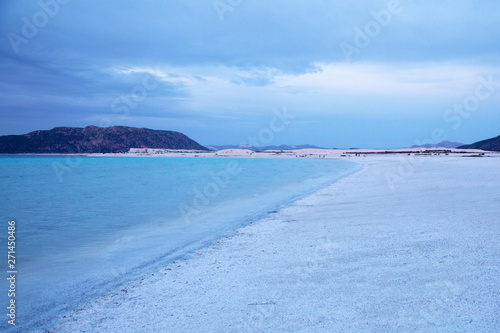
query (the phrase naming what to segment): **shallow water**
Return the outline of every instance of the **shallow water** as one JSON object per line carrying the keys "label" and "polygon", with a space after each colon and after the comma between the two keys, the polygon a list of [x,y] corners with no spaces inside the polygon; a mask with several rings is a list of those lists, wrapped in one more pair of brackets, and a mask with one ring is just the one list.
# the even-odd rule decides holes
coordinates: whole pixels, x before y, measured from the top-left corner
{"label": "shallow water", "polygon": [[[85,302],[144,274],[154,272],[171,261],[225,236],[231,235],[238,228],[254,221],[304,195],[356,170],[358,165],[345,161],[296,159],[171,158],[49,157],[33,157],[5,156],[0,159],[0,203],[4,237],[0,237],[0,248],[7,249],[7,221],[16,220],[17,308],[17,328],[32,329],[50,328],[56,318],[66,312],[84,306]],[[7,260],[2,260],[0,267],[7,274]],[[6,293],[2,292],[2,304],[8,306]],[[5,291],[9,288],[4,279],[0,287]],[[0,323],[0,328],[7,324],[5,320]]]}

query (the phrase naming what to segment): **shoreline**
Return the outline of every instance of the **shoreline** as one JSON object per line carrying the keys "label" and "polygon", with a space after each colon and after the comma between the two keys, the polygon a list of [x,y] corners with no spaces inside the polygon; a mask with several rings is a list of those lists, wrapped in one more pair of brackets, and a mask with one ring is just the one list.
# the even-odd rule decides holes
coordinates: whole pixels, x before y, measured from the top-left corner
{"label": "shoreline", "polygon": [[[344,329],[406,329],[439,328],[489,331],[499,325],[492,315],[499,300],[491,291],[499,269],[494,264],[498,248],[500,208],[484,203],[483,195],[497,193],[500,180],[496,172],[500,160],[492,158],[484,159],[443,156],[439,159],[426,157],[425,162],[392,190],[384,177],[388,171],[395,171],[401,166],[398,158],[371,156],[356,162],[363,162],[363,169],[298,200],[268,217],[238,230],[237,235],[219,240],[216,245],[197,251],[184,260],[172,263],[157,273],[124,286],[122,290],[93,302],[91,306],[61,318],[55,332],[69,332],[77,329],[133,331],[141,327],[147,330],[187,331],[204,328],[206,332],[268,330],[275,331],[296,328],[338,331]],[[464,210],[461,200],[463,187],[469,192],[466,197],[473,201],[474,210]],[[428,305],[439,304],[435,318]],[[469,312],[472,300],[483,305]],[[472,280],[463,277],[471,272],[475,273]],[[485,214],[490,220],[477,218]],[[384,310],[378,313],[375,305]],[[371,319],[376,325],[368,326]]]}
{"label": "shoreline", "polygon": [[429,156],[433,155],[438,156],[446,156],[450,155],[454,156],[474,154],[488,156],[499,156],[500,152],[475,149],[439,148],[412,148],[390,149],[315,149],[281,150],[253,151],[245,149],[229,149],[217,151],[203,151],[179,149],[180,150],[167,149],[145,148],[131,148],[129,152],[119,153],[73,153],[69,154],[57,153],[29,153],[7,154],[0,154],[0,157],[5,156],[33,156],[90,157],[183,157],[198,158],[196,157],[231,158],[315,158],[338,159],[356,157],[379,156]]}
{"label": "shoreline", "polygon": [[[197,165],[215,165],[214,172],[228,170],[228,166],[238,163],[242,168],[251,170],[252,166],[262,165],[261,171],[255,170],[259,176],[260,181],[251,182],[252,186],[241,193],[259,193],[255,196],[248,197],[246,204],[242,204],[235,201],[224,209],[212,210],[208,208],[203,209],[196,205],[203,199],[197,199],[197,203],[192,203],[189,207],[203,211],[199,219],[195,212],[194,220],[188,221],[182,221],[182,216],[170,221],[174,226],[173,230],[177,230],[190,224],[194,226],[193,235],[210,224],[220,225],[201,237],[189,237],[190,232],[179,233],[179,237],[170,238],[175,232],[165,231],[166,227],[159,225],[149,228],[140,225],[136,228],[129,228],[133,232],[128,231],[110,235],[109,240],[101,243],[108,245],[114,252],[117,262],[125,256],[117,256],[121,243],[133,245],[138,249],[138,244],[142,244],[143,251],[134,251],[137,255],[131,254],[127,261],[138,263],[129,267],[125,275],[125,270],[121,269],[125,265],[114,267],[111,263],[104,267],[98,259],[95,266],[88,268],[88,275],[92,276],[94,272],[102,272],[104,277],[107,272],[121,272],[113,277],[98,283],[100,287],[96,290],[92,287],[94,283],[66,283],[68,294],[73,293],[77,294],[66,302],[63,297],[44,297],[43,299],[49,300],[53,299],[57,306],[51,308],[46,317],[43,309],[45,304],[40,301],[41,305],[35,301],[35,297],[31,298],[33,306],[24,305],[25,312],[34,315],[32,323],[20,323],[22,327],[43,328],[50,328],[59,315],[55,315],[57,309],[63,310],[58,312],[62,315],[68,311],[97,299],[115,289],[106,286],[124,285],[124,283],[137,280],[145,273],[154,273],[172,261],[181,259],[194,251],[214,244],[218,240],[228,236],[233,236],[239,228],[259,220],[272,212],[287,206],[291,202],[333,182],[345,172],[352,172],[353,168],[357,168],[359,164],[331,160],[327,162],[316,160],[232,160],[214,160],[210,161],[184,160],[175,160],[141,159],[142,161],[131,159],[124,160],[120,159],[107,160],[103,158],[95,161],[104,167],[131,165],[157,165],[163,170],[171,169],[165,167],[166,163],[170,166],[170,162],[186,166]],[[331,170],[315,177],[308,171],[303,171],[301,177],[285,165],[293,166],[308,165],[323,165],[320,169]],[[73,255],[77,263],[80,253],[87,253],[91,247],[83,248],[69,246],[66,258],[71,259]],[[271,184],[281,185],[288,190],[277,191],[277,186],[269,187],[269,193],[259,190],[258,183],[265,184],[261,179],[268,179]],[[207,183],[199,182],[190,192],[194,201],[197,191],[203,191]],[[121,219],[134,220],[133,213],[124,209]],[[26,283],[25,290],[31,290],[34,296],[39,288],[35,285],[30,289]],[[99,256],[106,257],[111,255],[106,246]],[[43,163],[48,165],[50,178],[50,167],[52,162],[58,160],[50,158]],[[74,215],[78,210],[74,209],[65,208],[69,215]],[[269,166],[273,169],[283,170],[284,173],[270,173]],[[68,273],[76,269],[76,264],[67,266]],[[44,289],[52,292],[58,288],[52,288],[47,284]],[[209,181],[220,184],[221,180],[210,178]],[[45,158],[33,158],[33,162],[42,161]],[[23,159],[17,159],[16,165],[23,164]],[[87,169],[83,163],[81,172],[85,173]],[[94,165],[93,159],[87,159],[87,163]],[[149,202],[160,199],[161,195],[153,198]],[[248,175],[241,173],[242,178],[237,177],[244,180]],[[267,175],[277,174],[281,176],[276,178]],[[157,247],[165,251],[151,251]],[[74,184],[73,178],[69,178],[69,184]],[[167,238],[159,238],[159,234],[164,234]],[[124,178],[122,184],[126,187],[127,182]],[[242,209],[232,209],[231,206],[240,207]],[[56,284],[62,286],[63,279]],[[144,172],[138,170],[137,174],[141,173],[144,177]],[[29,319],[25,315],[21,314],[23,319]],[[155,179],[149,176],[145,180]],[[188,240],[180,243],[184,237]],[[72,281],[84,281],[76,278]],[[148,183],[146,189],[153,184]],[[180,206],[172,206],[174,210]],[[187,198],[192,197],[188,193]],[[92,253],[100,253],[92,250]],[[296,180],[291,182],[290,178]],[[59,161],[64,162],[64,158]],[[92,186],[90,182],[87,186]],[[208,197],[211,202],[212,197]],[[149,242],[144,241],[149,238]]]}

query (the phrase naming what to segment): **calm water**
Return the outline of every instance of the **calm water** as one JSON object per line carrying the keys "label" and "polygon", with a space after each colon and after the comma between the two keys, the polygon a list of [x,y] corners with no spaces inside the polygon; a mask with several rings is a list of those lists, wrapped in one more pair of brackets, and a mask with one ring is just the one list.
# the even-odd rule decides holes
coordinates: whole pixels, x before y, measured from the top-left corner
{"label": "calm water", "polygon": [[[61,157],[1,157],[0,162],[0,220],[4,235],[0,237],[1,250],[7,252],[7,221],[13,219],[17,222],[16,247],[17,269],[17,329],[50,329],[58,317],[64,313],[84,306],[85,302],[144,274],[150,273],[193,250],[207,245],[222,237],[233,234],[237,228],[248,224],[310,192],[356,170],[358,165],[346,161],[291,159],[158,158],[157,158]],[[6,309],[8,285],[5,278],[1,280],[2,308]],[[7,263],[5,254],[0,266],[6,277]],[[0,328],[7,327],[5,319],[0,322]]]}

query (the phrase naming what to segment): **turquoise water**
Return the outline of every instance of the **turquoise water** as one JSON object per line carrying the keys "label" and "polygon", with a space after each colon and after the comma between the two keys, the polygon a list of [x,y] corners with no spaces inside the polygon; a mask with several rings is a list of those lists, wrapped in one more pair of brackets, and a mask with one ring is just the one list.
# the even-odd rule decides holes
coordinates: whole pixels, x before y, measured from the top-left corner
{"label": "turquoise water", "polygon": [[[197,248],[205,246],[222,237],[234,234],[236,229],[252,222],[310,192],[356,170],[357,165],[346,161],[294,159],[165,158],[56,157],[0,157],[0,219],[4,236],[0,236],[0,247],[7,253],[7,221],[16,220],[17,232],[16,236],[17,282],[16,298],[17,310],[17,328],[30,329],[50,329],[58,317],[64,313],[84,306],[86,302],[144,274],[153,273],[159,268]],[[8,304],[6,279],[1,280],[4,310]],[[2,260],[0,267],[7,276],[7,260]],[[6,327],[6,320],[1,320],[0,327]]]}

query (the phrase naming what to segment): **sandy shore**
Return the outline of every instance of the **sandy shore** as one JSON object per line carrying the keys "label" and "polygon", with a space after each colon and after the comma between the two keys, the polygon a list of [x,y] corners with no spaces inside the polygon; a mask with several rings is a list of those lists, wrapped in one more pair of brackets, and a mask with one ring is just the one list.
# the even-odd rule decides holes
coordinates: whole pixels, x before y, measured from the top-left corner
{"label": "sandy shore", "polygon": [[444,155],[471,155],[475,154],[500,155],[500,152],[489,152],[477,149],[433,148],[415,148],[393,149],[351,149],[347,150],[337,149],[310,149],[288,150],[271,150],[254,152],[246,149],[229,149],[217,151],[174,150],[162,149],[140,148],[132,148],[126,153],[90,154],[81,154],[79,155],[102,157],[100,156],[115,157],[209,157],[256,158],[340,158],[363,157],[371,156],[408,155],[426,156],[433,155],[439,156]]}
{"label": "sandy shore", "polygon": [[240,230],[236,236],[219,241],[217,245],[194,253],[186,260],[173,263],[156,274],[148,276],[61,318],[54,332],[343,332],[431,331],[494,332],[500,331],[500,263],[500,186],[500,157],[479,158],[452,156],[436,156],[414,159],[392,156],[368,156],[361,161],[365,166],[363,170],[296,202],[291,206]]}

